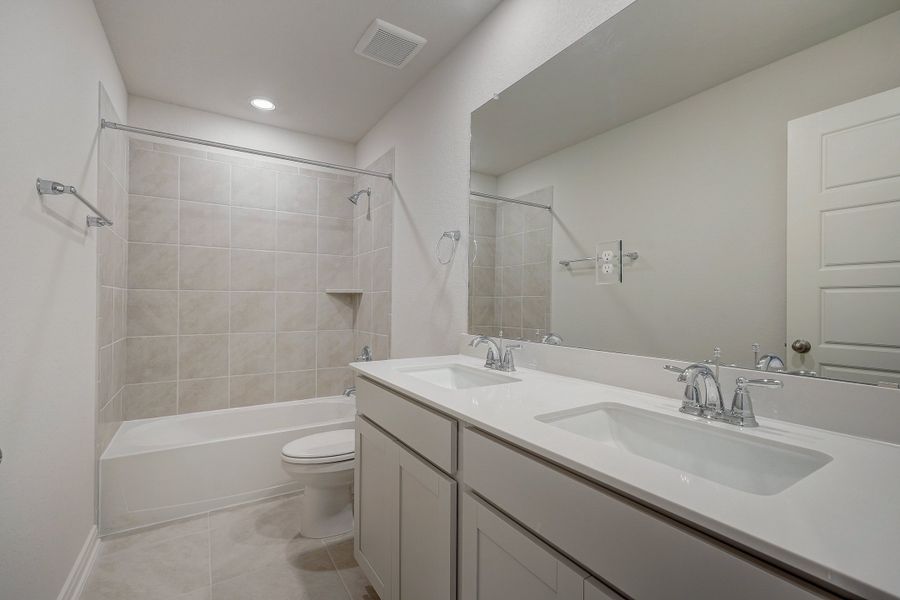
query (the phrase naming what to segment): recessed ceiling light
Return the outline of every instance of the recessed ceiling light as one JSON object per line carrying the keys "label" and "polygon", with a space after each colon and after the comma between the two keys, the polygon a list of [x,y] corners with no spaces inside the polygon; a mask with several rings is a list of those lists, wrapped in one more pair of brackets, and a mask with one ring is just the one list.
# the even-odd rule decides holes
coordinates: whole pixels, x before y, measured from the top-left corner
{"label": "recessed ceiling light", "polygon": [[258,97],[250,100],[250,105],[259,110],[267,111],[271,111],[275,109],[275,105],[273,101],[269,99],[265,98]]}

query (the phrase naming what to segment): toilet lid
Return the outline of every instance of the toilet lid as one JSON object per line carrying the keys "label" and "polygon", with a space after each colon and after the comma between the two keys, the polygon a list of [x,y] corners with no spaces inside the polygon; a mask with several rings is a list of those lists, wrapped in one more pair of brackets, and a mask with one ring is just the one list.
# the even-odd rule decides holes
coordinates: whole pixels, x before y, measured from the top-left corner
{"label": "toilet lid", "polygon": [[337,462],[354,459],[355,450],[355,430],[348,428],[322,432],[297,439],[285,445],[282,450],[283,457],[289,462],[310,464],[315,463]]}

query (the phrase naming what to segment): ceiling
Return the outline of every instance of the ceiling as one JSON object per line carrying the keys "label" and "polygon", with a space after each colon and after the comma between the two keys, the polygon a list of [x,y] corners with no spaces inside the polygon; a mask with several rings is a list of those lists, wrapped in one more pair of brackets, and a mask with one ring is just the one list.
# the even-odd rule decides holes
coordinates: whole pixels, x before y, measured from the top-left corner
{"label": "ceiling", "polygon": [[[95,0],[95,5],[130,94],[351,142],[358,141],[409,89],[473,29],[501,0]],[[380,18],[428,39],[426,44],[407,66],[399,70],[369,60],[353,53],[358,40],[375,18]],[[259,112],[247,104],[254,95],[274,99],[278,108],[272,112]]]}
{"label": "ceiling", "polygon": [[900,8],[900,0],[727,0],[638,0],[479,109],[472,116],[472,170],[489,175],[501,175],[544,156],[661,109],[721,83],[860,26]]}

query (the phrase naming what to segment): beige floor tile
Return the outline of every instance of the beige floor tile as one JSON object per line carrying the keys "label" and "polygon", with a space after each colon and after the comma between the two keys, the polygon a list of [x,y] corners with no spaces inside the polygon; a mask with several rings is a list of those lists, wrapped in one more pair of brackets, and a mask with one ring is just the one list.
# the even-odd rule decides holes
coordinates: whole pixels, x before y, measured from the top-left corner
{"label": "beige floor tile", "polygon": [[379,600],[378,596],[359,567],[353,555],[353,542],[352,533],[344,536],[325,540],[325,546],[349,595],[351,600]]}
{"label": "beige floor tile", "polygon": [[199,590],[209,585],[209,539],[207,531],[176,538],[99,557],[80,600],[171,600],[187,593]]}
{"label": "beige floor tile", "polygon": [[304,551],[292,556],[287,563],[279,563],[268,566],[213,584],[213,600],[245,600],[249,599],[282,600],[345,600],[349,597],[322,544],[315,539],[315,545],[310,546]]}
{"label": "beige floor tile", "polygon": [[299,535],[300,495],[256,504],[211,514],[211,551],[212,579],[214,583],[268,566],[286,566],[300,560],[307,551],[321,547],[320,541],[304,538]]}
{"label": "beige floor tile", "polygon": [[211,600],[211,587],[206,587],[204,588],[192,591],[185,594],[181,594],[168,600]]}
{"label": "beige floor tile", "polygon": [[104,556],[127,550],[151,546],[160,542],[191,534],[208,532],[208,515],[205,514],[201,516],[189,518],[144,529],[134,532],[105,537],[100,544],[99,556]]}

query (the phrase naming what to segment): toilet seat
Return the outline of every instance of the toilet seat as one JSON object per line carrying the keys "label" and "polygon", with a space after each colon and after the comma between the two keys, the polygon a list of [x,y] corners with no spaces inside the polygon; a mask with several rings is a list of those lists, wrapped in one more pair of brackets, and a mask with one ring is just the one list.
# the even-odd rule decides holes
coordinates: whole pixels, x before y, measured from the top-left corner
{"label": "toilet seat", "polygon": [[285,445],[282,450],[282,458],[284,462],[295,464],[305,464],[309,465],[352,461],[355,456],[355,430],[350,428],[341,429],[323,432],[300,438]]}

